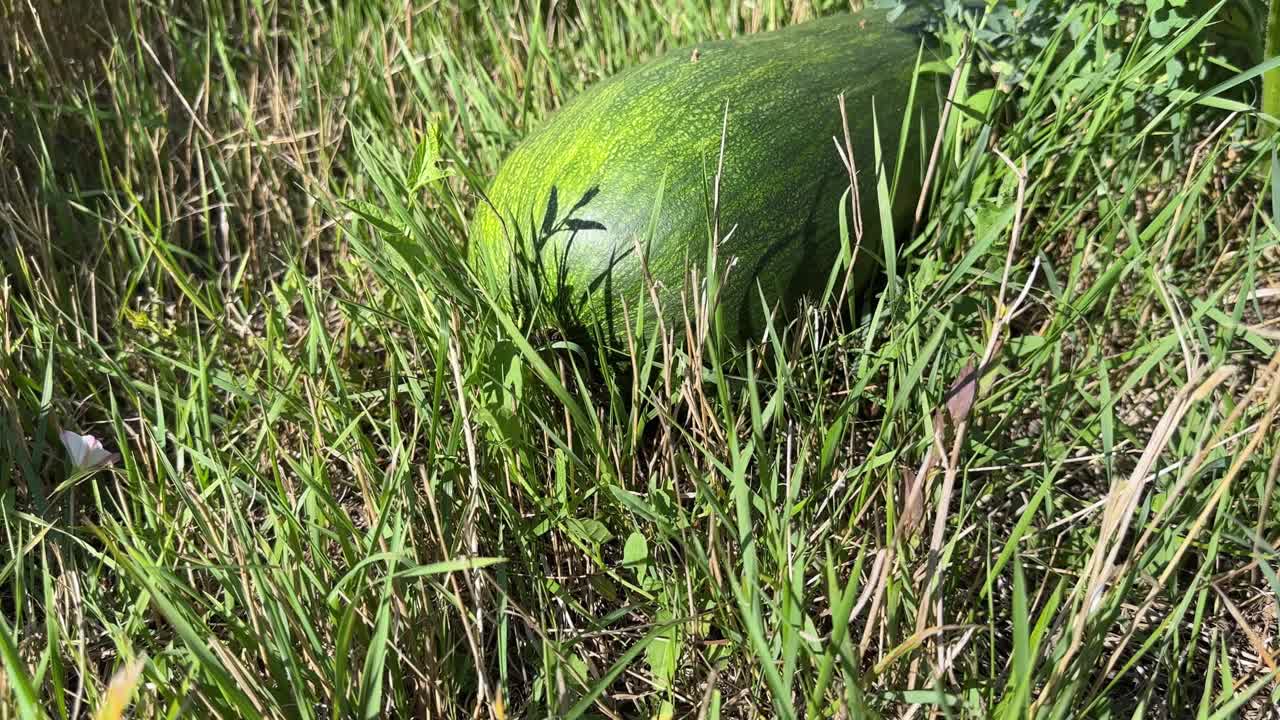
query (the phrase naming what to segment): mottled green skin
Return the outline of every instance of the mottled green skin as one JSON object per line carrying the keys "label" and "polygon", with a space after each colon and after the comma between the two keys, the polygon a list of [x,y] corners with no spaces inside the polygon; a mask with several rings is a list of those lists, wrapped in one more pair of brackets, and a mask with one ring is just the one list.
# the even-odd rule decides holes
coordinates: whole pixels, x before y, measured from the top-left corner
{"label": "mottled green skin", "polygon": [[[723,317],[733,338],[760,332],[763,316],[757,284],[770,302],[792,308],[800,296],[822,288],[839,253],[838,203],[849,181],[831,138],[843,137],[837,95],[844,91],[863,207],[864,247],[880,249],[872,121],[873,99],[883,153],[892,164],[922,38],[910,29],[889,24],[881,11],[821,19],[773,32],[679,49],[592,87],[568,103],[509,156],[487,194],[501,219],[485,204],[479,212],[472,240],[477,260],[499,274],[509,273],[514,244],[540,247],[546,290],[580,316],[601,319],[612,338],[621,337],[622,297],[631,309],[649,303],[642,281],[635,240],[646,241],[650,272],[661,285],[661,310],[670,321],[681,317],[687,261],[703,267],[710,230],[711,184],[715,175],[726,101],[729,115],[720,204],[721,236],[733,233],[718,251],[721,262],[734,262],[722,291]],[[918,194],[918,162],[905,162],[895,210],[895,228],[906,226]],[[919,117],[934,122],[936,103],[933,84],[919,84],[908,160],[918,158]],[[875,261],[864,251],[859,262],[860,276],[874,268]]]}

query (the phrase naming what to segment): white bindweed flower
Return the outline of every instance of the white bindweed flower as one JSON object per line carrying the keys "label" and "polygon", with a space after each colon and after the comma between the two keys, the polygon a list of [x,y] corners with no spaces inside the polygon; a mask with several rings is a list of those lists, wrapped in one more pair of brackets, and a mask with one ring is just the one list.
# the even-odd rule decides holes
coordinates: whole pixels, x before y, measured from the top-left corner
{"label": "white bindweed flower", "polygon": [[91,435],[81,435],[68,431],[60,431],[60,437],[74,466],[78,469],[88,469],[112,464],[119,459],[119,455],[108,451],[103,448],[101,441]]}

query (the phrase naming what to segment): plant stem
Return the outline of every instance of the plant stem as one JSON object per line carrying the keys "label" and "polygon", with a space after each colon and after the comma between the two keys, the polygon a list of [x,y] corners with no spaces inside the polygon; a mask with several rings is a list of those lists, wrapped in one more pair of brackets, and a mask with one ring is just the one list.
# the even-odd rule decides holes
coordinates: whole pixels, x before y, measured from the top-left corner
{"label": "plant stem", "polygon": [[[1263,79],[1262,112],[1273,117],[1280,118],[1280,68],[1274,68],[1265,73]],[[1274,58],[1280,50],[1280,0],[1270,0],[1266,30],[1266,37],[1264,55],[1264,60]],[[1275,131],[1274,125],[1267,124],[1264,134],[1269,134]]]}

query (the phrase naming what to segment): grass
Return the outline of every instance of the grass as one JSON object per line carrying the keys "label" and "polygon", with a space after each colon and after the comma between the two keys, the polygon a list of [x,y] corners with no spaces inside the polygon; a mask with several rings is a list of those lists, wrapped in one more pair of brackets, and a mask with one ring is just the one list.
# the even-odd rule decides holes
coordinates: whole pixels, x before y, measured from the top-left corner
{"label": "grass", "polygon": [[[991,78],[990,63],[958,63],[962,34],[948,32],[942,72],[963,74],[938,150],[927,217],[889,248],[898,259],[884,293],[822,302],[741,353],[719,339],[713,323],[665,336],[639,334],[622,358],[568,339],[545,313],[504,311],[466,271],[467,221],[506,150],[580,87],[683,42],[771,28],[844,7],[842,2],[465,3],[218,0],[0,3],[0,534],[0,717],[116,717],[127,698],[134,717],[1263,717],[1276,702],[1277,478],[1280,473],[1280,250],[1275,139],[1257,140],[1256,71],[1226,70],[1222,85],[1169,79],[1181,48],[1201,43],[1211,18],[1158,41],[1143,33],[1140,14],[1112,23],[1106,2],[1077,2],[1012,77]],[[112,468],[76,472],[58,443],[60,429],[96,435],[122,457]]]}

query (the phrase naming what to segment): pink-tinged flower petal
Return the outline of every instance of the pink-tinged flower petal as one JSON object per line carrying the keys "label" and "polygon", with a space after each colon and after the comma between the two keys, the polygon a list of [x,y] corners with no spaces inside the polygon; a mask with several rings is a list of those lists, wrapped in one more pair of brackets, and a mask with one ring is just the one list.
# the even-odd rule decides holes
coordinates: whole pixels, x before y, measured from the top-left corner
{"label": "pink-tinged flower petal", "polygon": [[119,460],[119,455],[106,450],[99,439],[91,435],[81,435],[68,431],[60,431],[60,438],[65,446],[72,464],[78,469],[86,469],[109,465]]}

